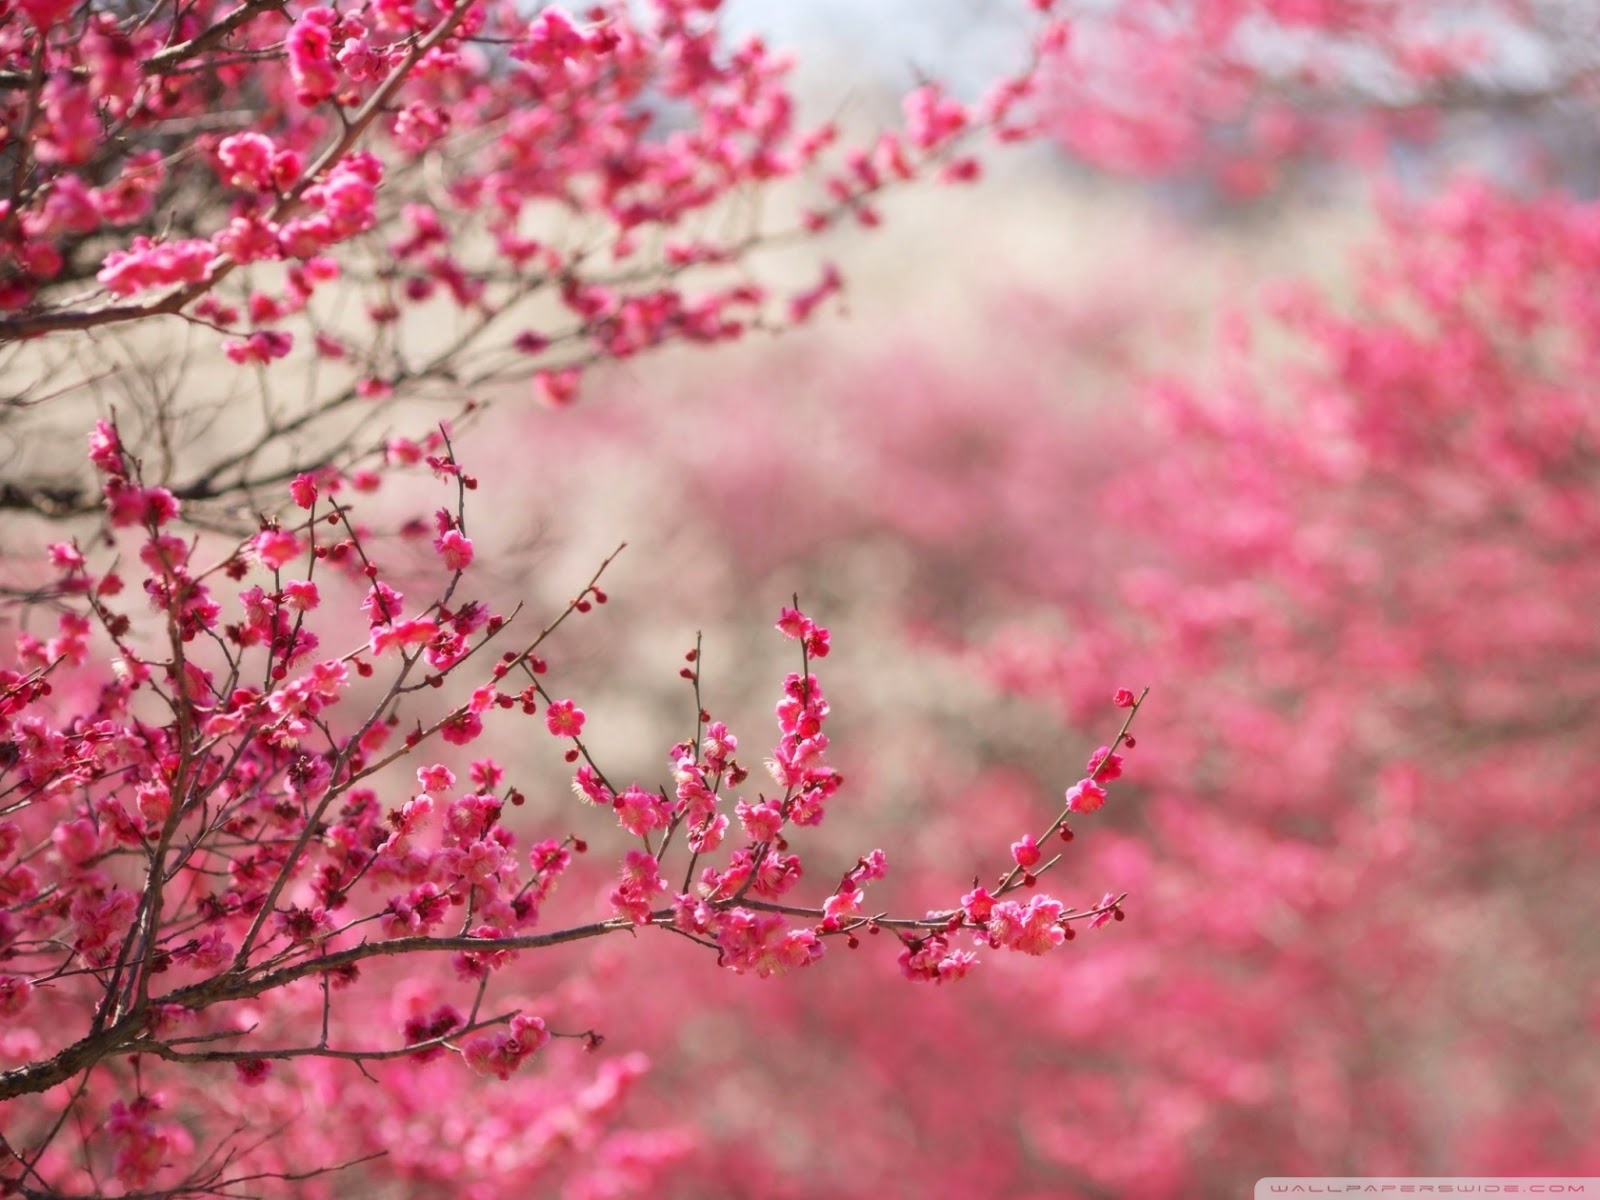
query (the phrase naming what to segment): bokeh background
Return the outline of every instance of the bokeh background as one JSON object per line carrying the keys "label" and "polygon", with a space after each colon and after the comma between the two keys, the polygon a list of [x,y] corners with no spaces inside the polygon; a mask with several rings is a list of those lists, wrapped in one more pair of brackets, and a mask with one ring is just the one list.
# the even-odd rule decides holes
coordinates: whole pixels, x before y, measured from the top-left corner
{"label": "bokeh background", "polygon": [[[1016,831],[1039,822],[1112,728],[1112,688],[1151,686],[1127,781],[1071,847],[1055,889],[1086,900],[1127,890],[1130,920],[1040,962],[994,956],[958,987],[893,987],[891,955],[868,951],[795,978],[710,989],[711,964],[670,945],[616,947],[615,1044],[650,1043],[652,1064],[628,1111],[681,1121],[697,1144],[660,1177],[670,1195],[1239,1196],[1261,1175],[1595,1171],[1599,1016],[1594,870],[1596,638],[1594,395],[1584,367],[1598,346],[1584,300],[1595,112],[1582,101],[1506,101],[1502,88],[1548,86],[1554,66],[1533,41],[1508,39],[1505,65],[1450,103],[1371,112],[1359,66],[1337,102],[1304,109],[1305,141],[1262,150],[1230,120],[1195,120],[1181,155],[1137,164],[1061,137],[993,159],[984,186],[900,198],[883,229],[844,235],[835,252],[852,267],[844,303],[816,329],[713,356],[685,353],[607,372],[577,409],[520,416],[516,444],[496,443],[527,485],[507,497],[540,548],[533,578],[575,579],[602,548],[627,539],[610,610],[581,653],[598,746],[646,775],[641,749],[675,741],[690,709],[670,665],[703,630],[707,696],[745,738],[764,736],[769,684],[784,663],[763,619],[794,592],[836,632],[824,673],[835,708],[835,754],[852,781],[839,869],[866,843],[891,846],[893,899],[916,908],[994,863]],[[916,71],[960,73],[1008,47],[1004,16],[990,5],[748,11],[805,46],[809,101],[869,121]],[[628,983],[647,954],[651,990],[643,1010]]]}

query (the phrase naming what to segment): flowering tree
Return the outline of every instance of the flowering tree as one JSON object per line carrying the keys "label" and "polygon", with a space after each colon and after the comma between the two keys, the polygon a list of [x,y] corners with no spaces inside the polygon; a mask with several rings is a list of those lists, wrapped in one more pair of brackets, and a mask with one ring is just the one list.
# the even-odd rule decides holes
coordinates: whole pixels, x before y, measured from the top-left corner
{"label": "flowering tree", "polygon": [[[921,659],[946,657],[954,689],[1033,698],[1075,726],[1095,719],[1097,676],[1172,679],[1146,719],[1137,792],[1122,792],[1098,835],[1073,851],[1111,886],[1139,898],[1129,927],[1092,957],[952,994],[936,1013],[888,1000],[864,1013],[841,988],[749,1011],[747,1089],[816,1087],[803,1135],[813,1152],[849,1146],[851,1171],[809,1173],[793,1194],[1232,1195],[1267,1173],[1592,1173],[1600,949],[1589,927],[1596,720],[1594,365],[1600,334],[1590,290],[1600,209],[1560,194],[1522,199],[1475,181],[1386,212],[1352,283],[1280,285],[1224,318],[1220,351],[1143,384],[1138,411],[1118,401],[1133,381],[1106,368],[1106,403],[1086,407],[1090,355],[1139,345],[1139,331],[1105,327],[1106,294],[1083,300],[1097,324],[1036,296],[994,298],[982,359],[942,361],[926,341],[845,361],[821,381],[825,410],[796,397],[778,428],[749,416],[736,435],[783,465],[737,475],[684,472],[685,523],[707,522],[743,578],[852,560],[850,546],[895,565],[894,615],[871,619]],[[1028,717],[995,696],[951,719],[933,697],[879,713],[872,743],[921,745],[931,761],[914,819],[933,845],[960,845],[960,822],[1020,803],[1050,760],[1027,755]],[[821,1031],[864,1068],[843,1097],[823,1077],[783,1072],[784,1032]],[[817,469],[803,456],[784,457],[786,423],[802,421],[826,444],[866,405],[874,420],[848,426],[850,454]],[[798,494],[817,519],[787,540],[765,536],[767,512]],[[739,421],[738,389],[696,411],[704,424]],[[1018,1115],[1005,1104],[1017,1091],[1048,1099]],[[1128,319],[1152,319],[1145,295]]]}
{"label": "flowering tree", "polygon": [[[942,983],[966,975],[981,948],[1037,956],[1122,914],[1116,894],[1070,906],[1037,890],[1073,812],[1094,813],[1121,770],[1140,696],[1118,690],[1121,724],[1049,820],[1024,820],[1002,870],[954,888],[933,912],[897,917],[868,898],[888,868],[884,851],[860,846],[806,888],[801,846],[841,794],[816,662],[830,653],[829,632],[792,605],[777,624],[799,649],[777,701],[779,732],[761,776],[702,698],[698,644],[681,665],[694,735],[665,750],[666,783],[643,785],[609,775],[585,743],[586,713],[551,681],[549,639],[606,600],[601,567],[540,629],[475,588],[474,478],[453,440],[497,383],[529,380],[547,404],[572,401],[585,368],[679,342],[711,343],[804,320],[842,284],[831,266],[813,284],[774,291],[752,273],[757,250],[814,237],[844,219],[875,225],[880,192],[917,179],[974,179],[973,136],[1023,137],[1035,63],[972,108],[927,84],[906,99],[906,128],[842,150],[835,128],[798,129],[782,61],[757,40],[725,45],[713,0],[596,8],[577,21],[556,8],[479,4],[107,6],[44,0],[14,5],[0,23],[0,339],[10,389],[0,433],[30,445],[89,408],[89,476],[67,463],[6,479],[0,504],[57,521],[45,561],[10,560],[5,583],[17,622],[0,685],[0,1188],[23,1196],[300,1194],[361,1188],[501,1195],[560,1178],[574,1196],[643,1189],[690,1148],[680,1129],[615,1127],[619,1102],[644,1067],[638,1053],[577,1060],[600,1045],[583,971],[540,964],[561,947],[657,928],[734,973],[777,976],[877,934],[909,980]],[[488,747],[519,720],[536,722],[564,753],[579,801],[608,812],[588,831],[574,802],[550,803]],[[446,489],[430,520],[373,509],[364,494],[409,473]],[[598,907],[553,896],[591,841],[616,849]],[[445,401],[450,416],[396,433],[417,400]],[[810,177],[822,194],[773,193],[776,224],[757,197]]]}
{"label": "flowering tree", "polygon": [[[856,945],[863,930],[894,932],[906,976],[938,982],[965,974],[975,958],[955,937],[965,927],[993,946],[1039,954],[1072,936],[1071,922],[1099,923],[1119,914],[1115,896],[1079,912],[1036,892],[1025,905],[1007,897],[1050,869],[1039,846],[1065,827],[1066,811],[1039,836],[1024,834],[998,881],[925,918],[893,918],[866,905],[867,885],[885,874],[884,851],[864,853],[817,907],[790,900],[804,869],[789,840],[822,821],[843,780],[826,762],[828,705],[810,664],[830,651],[828,632],[789,608],[778,627],[800,643],[800,669],[785,680],[770,771],[777,791],[736,798],[750,774],[737,760],[738,738],[700,707],[696,650],[686,667],[703,731],[670,752],[673,789],[614,785],[587,751],[583,710],[548,691],[542,649],[562,622],[607,600],[597,574],[551,624],[482,667],[484,647],[513,623],[458,593],[473,559],[464,500],[474,483],[444,447],[426,462],[454,487],[455,505],[439,513],[440,593],[419,605],[386,581],[346,506],[325,502],[309,475],[291,489],[304,519],[267,528],[208,566],[171,529],[177,509],[165,489],[143,486],[113,427],[102,424],[92,440],[114,527],[135,530],[142,593],[158,605],[148,629],[120,606],[121,575],[93,570],[76,543],[56,544],[58,636],[18,638],[18,668],[6,671],[6,1013],[23,1022],[9,1040],[26,1061],[0,1075],[5,1100],[32,1104],[8,1119],[9,1179],[25,1194],[83,1194],[110,1179],[131,1190],[223,1193],[263,1178],[304,1181],[300,1164],[385,1146],[380,1139],[274,1136],[255,1119],[215,1128],[201,1118],[227,1069],[233,1086],[251,1089],[294,1060],[415,1066],[450,1052],[477,1073],[507,1079],[555,1035],[599,1044],[595,1031],[556,1030],[491,986],[519,954],[653,925],[708,948],[726,969],[768,976],[810,964],[833,936]],[[549,893],[587,843],[576,836],[543,838],[522,854],[505,811],[525,802],[494,758],[474,759],[464,781],[441,761],[416,768],[411,798],[385,805],[377,788],[387,768],[439,742],[466,747],[486,735],[485,718],[502,709],[534,718],[567,746],[579,798],[607,810],[639,846],[623,855],[604,918],[535,934]],[[447,960],[457,1000],[416,1005],[389,1037],[377,1041],[365,1016],[401,959]],[[359,601],[370,631],[355,649],[320,658],[319,616],[336,595]],[[1104,747],[1066,806],[1092,812],[1123,760]],[[414,700],[474,670],[483,676],[464,701],[400,724]],[[239,594],[239,621],[228,623],[214,583],[263,577]],[[116,676],[97,671],[90,644],[97,631],[115,650]],[[1117,746],[1138,707],[1131,693],[1116,696],[1128,712]],[[340,725],[339,706],[354,700],[363,714]],[[737,846],[717,865],[734,820]],[[397,1084],[404,1105],[419,1084]]]}
{"label": "flowering tree", "polygon": [[[905,128],[847,148],[836,125],[802,128],[785,81],[790,64],[756,38],[725,45],[715,2],[671,0],[640,16],[624,5],[595,8],[582,23],[547,5],[394,3],[348,7],[202,4],[181,10],[60,3],[18,4],[0,33],[0,89],[6,192],[0,200],[0,334],[11,384],[5,432],[16,441],[36,433],[38,401],[88,387],[123,399],[124,436],[161,454],[149,465],[182,503],[254,497],[313,465],[371,466],[370,403],[399,395],[452,404],[501,381],[527,382],[551,404],[573,400],[585,367],[675,342],[712,343],[806,319],[842,282],[831,266],[805,286],[766,287],[752,268],[758,250],[807,240],[842,221],[876,224],[881,193],[919,178],[974,179],[974,136],[1025,137],[1035,61],[970,108],[931,83],[907,97]],[[97,490],[61,467],[55,475],[9,479],[0,497],[8,506],[59,514],[95,509]],[[191,380],[214,337],[236,370]],[[777,181],[804,179],[811,191],[775,193]],[[258,387],[297,368],[296,386]]]}
{"label": "flowering tree", "polygon": [[1593,5],[1559,0],[1121,0],[1114,4],[1072,5],[1073,40],[1049,79],[1053,130],[1066,149],[1099,167],[1142,177],[1196,175],[1210,179],[1233,201],[1260,197],[1307,169],[1325,168],[1330,160],[1380,161],[1389,145],[1422,145],[1449,135],[1479,139],[1497,124],[1518,131],[1499,146],[1508,168],[1522,174],[1568,175],[1574,149],[1591,156],[1598,27]]}

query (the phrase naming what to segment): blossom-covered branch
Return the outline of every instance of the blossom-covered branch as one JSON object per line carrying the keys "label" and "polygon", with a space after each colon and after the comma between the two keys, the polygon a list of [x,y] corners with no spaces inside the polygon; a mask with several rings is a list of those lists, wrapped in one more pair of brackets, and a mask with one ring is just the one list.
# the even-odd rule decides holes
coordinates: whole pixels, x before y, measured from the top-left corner
{"label": "blossom-covered branch", "polygon": [[[613,785],[584,744],[585,710],[550,691],[546,644],[565,622],[608,602],[600,580],[614,553],[541,631],[493,659],[485,650],[511,637],[517,621],[463,596],[478,552],[466,530],[476,479],[458,463],[447,428],[419,447],[414,461],[449,487],[452,501],[434,514],[435,596],[417,604],[391,582],[352,505],[304,474],[288,488],[296,518],[268,519],[242,543],[175,535],[181,505],[166,488],[148,484],[115,425],[102,421],[90,441],[113,536],[140,564],[135,586],[73,541],[51,546],[56,637],[18,639],[18,669],[0,673],[0,895],[0,1006],[32,1033],[32,1059],[0,1072],[0,1103],[29,1103],[8,1135],[15,1180],[39,1194],[103,1169],[130,1190],[204,1191],[207,1161],[180,1151],[177,1120],[206,1094],[194,1066],[231,1066],[246,1088],[310,1059],[366,1068],[456,1056],[475,1072],[507,1079],[561,1031],[504,996],[508,966],[526,954],[655,926],[709,948],[729,971],[771,976],[815,962],[829,939],[892,931],[908,978],[941,982],[965,975],[978,956],[955,942],[1039,954],[1075,936],[1072,925],[1121,919],[1120,895],[1075,908],[1035,892],[1025,904],[1006,898],[1055,867],[1025,834],[993,886],[922,917],[894,917],[866,906],[866,889],[888,871],[884,850],[868,850],[817,903],[792,901],[805,872],[798,841],[833,808],[845,780],[827,761],[829,704],[812,665],[832,650],[829,632],[792,606],[777,624],[801,649],[777,706],[779,734],[757,789],[731,729],[702,706],[699,647],[687,656],[699,734],[670,750],[670,786]],[[506,815],[527,800],[496,757],[472,759],[464,780],[444,761],[423,761],[403,795],[391,798],[400,762],[479,742],[496,722],[536,721],[565,748],[578,798],[604,809],[637,846],[620,854],[604,917],[535,932],[557,886],[589,841],[567,830],[580,814],[542,808],[543,835],[524,851]],[[460,996],[411,1014],[393,1038],[375,1040],[357,1016],[394,968],[445,958]],[[1123,757],[1102,746],[1039,840],[1071,840],[1066,817],[1099,809]],[[1111,746],[1125,749],[1141,697],[1117,694],[1127,713]],[[352,615],[365,630],[338,652],[325,647]],[[92,663],[108,652],[118,664],[114,679],[96,679]],[[683,857],[684,887],[669,886],[669,852]],[[125,608],[124,593],[149,600],[152,619]],[[466,688],[466,695],[428,708],[435,691]],[[598,1033],[570,1035],[593,1048]]]}

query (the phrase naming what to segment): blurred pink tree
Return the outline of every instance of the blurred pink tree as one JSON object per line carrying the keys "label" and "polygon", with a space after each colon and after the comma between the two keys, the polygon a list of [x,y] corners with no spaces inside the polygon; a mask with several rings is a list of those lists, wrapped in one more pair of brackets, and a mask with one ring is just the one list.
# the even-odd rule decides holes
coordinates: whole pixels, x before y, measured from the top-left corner
{"label": "blurred pink tree", "polygon": [[[868,898],[888,869],[885,851],[864,846],[804,884],[803,847],[845,783],[828,761],[828,703],[813,664],[831,651],[828,629],[786,606],[777,627],[798,644],[764,773],[701,702],[698,645],[681,666],[693,735],[664,751],[665,783],[612,781],[585,742],[586,712],[550,683],[548,638],[607,599],[599,570],[539,630],[483,592],[476,495],[505,485],[470,473],[454,448],[486,389],[516,379],[554,407],[575,399],[584,369],[679,342],[712,343],[803,322],[842,285],[831,265],[798,290],[764,286],[752,260],[765,247],[813,239],[841,220],[876,225],[878,196],[908,182],[976,179],[975,142],[1025,138],[1036,59],[973,106],[926,82],[906,97],[904,126],[852,148],[834,127],[799,128],[782,60],[757,39],[723,39],[715,0],[595,7],[577,21],[555,6],[459,3],[117,5],[31,0],[4,8],[0,36],[0,338],[9,387],[0,432],[29,455],[0,498],[45,533],[46,554],[8,559],[4,584],[15,617],[0,684],[0,1192],[31,1197],[390,1193],[499,1196],[560,1184],[572,1196],[649,1190],[697,1133],[681,1120],[619,1131],[612,1118],[645,1062],[636,1048],[585,1066],[550,1043],[598,1049],[588,973],[510,966],[530,953],[657,928],[733,973],[773,977],[873,938],[911,980],[941,983],[967,974],[979,946],[1037,956],[1123,915],[1114,895],[1069,906],[1037,889],[1070,812],[1099,808],[1140,700],[1118,693],[1120,729],[1049,818],[1024,820],[986,887],[956,878],[938,908],[898,917]],[[562,749],[577,797],[513,820],[527,799],[499,755],[466,750],[518,718],[536,720]],[[582,853],[580,801],[605,811],[601,903],[552,912],[552,893]],[[445,489],[428,514],[373,511],[364,496],[408,473]],[[785,180],[811,184],[788,218],[769,223],[757,198]],[[416,418],[403,402],[433,399],[449,407],[412,436],[372,426]],[[89,401],[87,462],[52,444]]]}
{"label": "blurred pink tree", "polygon": [[1437,142],[1491,144],[1504,169],[1517,175],[1592,180],[1592,172],[1573,155],[1594,156],[1593,126],[1600,54],[1600,16],[1590,4],[1568,0],[1120,0],[1069,6],[1073,40],[1048,77],[1054,131],[1068,151],[1099,167],[1134,176],[1205,177],[1233,201],[1257,199],[1339,161],[1380,164],[1393,147],[1416,149]]}
{"label": "blurred pink tree", "polygon": [[[917,655],[947,658],[970,678],[1047,705],[1071,729],[1094,719],[1102,677],[1161,680],[1161,701],[1143,722],[1139,782],[1105,813],[1115,830],[1071,849],[1085,871],[1130,896],[1130,924],[1095,956],[965,987],[931,1011],[888,999],[865,1010],[840,986],[748,1012],[750,1053],[771,1055],[739,1078],[757,1094],[767,1076],[819,1089],[803,1136],[814,1154],[841,1145],[839,1167],[781,1173],[795,1195],[1231,1196],[1265,1174],[1593,1173],[1600,946],[1593,936],[1592,821],[1600,765],[1588,736],[1600,704],[1600,646],[1593,620],[1600,538],[1600,431],[1592,386],[1600,329],[1588,282],[1600,253],[1600,207],[1559,195],[1524,199],[1469,181],[1385,213],[1349,297],[1293,282],[1225,316],[1219,353],[1181,378],[1148,379],[1138,404],[1086,404],[1073,387],[1119,354],[1107,327],[1033,295],[993,303],[992,353],[968,367],[915,339],[877,361],[846,360],[811,386],[828,404],[786,408],[823,442],[848,435],[851,454],[821,466],[786,450],[786,433],[749,418],[737,436],[782,468],[734,475],[690,471],[684,502],[754,576],[820,572],[857,544],[901,565],[900,628]],[[1001,710],[962,733],[925,714],[920,735],[934,757],[914,818],[954,866],[964,856],[961,822],[1024,804],[1057,755],[1018,741],[1016,714]],[[829,1081],[787,1061],[774,1028],[854,1047],[861,1070],[833,1104]],[[763,537],[765,513],[795,494],[828,520],[787,541]],[[880,712],[870,740],[889,745],[912,712]]]}

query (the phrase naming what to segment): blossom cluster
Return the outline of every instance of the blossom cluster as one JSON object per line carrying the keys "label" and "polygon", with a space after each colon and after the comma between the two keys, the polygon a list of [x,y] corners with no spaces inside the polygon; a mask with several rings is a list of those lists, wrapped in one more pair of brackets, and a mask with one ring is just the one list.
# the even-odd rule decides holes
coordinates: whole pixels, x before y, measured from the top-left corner
{"label": "blossom cluster", "polygon": [[[718,4],[689,0],[597,5],[576,18],[557,5],[522,12],[473,0],[439,6],[402,0],[347,10],[298,0],[281,9],[203,1],[197,8],[137,17],[110,6],[27,5],[0,38],[0,147],[20,157],[11,196],[0,199],[0,340],[178,314],[225,334],[224,350],[237,365],[268,366],[306,354],[349,364],[365,392],[396,388],[449,365],[458,380],[468,345],[484,352],[474,373],[482,380],[534,377],[536,394],[555,404],[571,400],[587,364],[635,355],[670,341],[721,343],[755,328],[805,320],[843,285],[837,267],[825,265],[817,283],[784,295],[748,273],[730,281],[726,269],[769,240],[814,235],[845,220],[876,226],[881,194],[921,178],[964,182],[978,177],[974,135],[1017,141],[1037,128],[1026,110],[1039,57],[972,104],[929,82],[908,96],[904,129],[849,147],[835,124],[803,128],[788,83],[792,62],[755,37],[725,46]],[[473,332],[446,363],[422,369],[367,346],[363,328],[334,315],[354,292],[367,328],[393,328],[442,299],[475,326],[525,309],[524,300],[548,293],[563,318],[510,329],[509,345]],[[788,178],[809,178],[815,198],[786,226],[715,232],[712,218],[749,192]],[[582,236],[529,235],[556,220]],[[159,149],[198,127],[184,155]],[[178,197],[188,207],[176,229],[164,217]]]}
{"label": "blossom cluster", "polygon": [[[870,849],[814,904],[796,898],[806,874],[798,841],[838,804],[845,777],[828,762],[830,705],[811,664],[831,652],[829,631],[794,607],[777,624],[800,648],[800,669],[785,678],[776,708],[778,735],[763,769],[743,765],[740,738],[702,706],[698,648],[686,657],[701,734],[669,752],[670,786],[613,785],[584,742],[589,716],[571,699],[552,695],[545,642],[563,623],[608,601],[597,574],[544,629],[493,656],[487,645],[512,638],[516,623],[469,595],[475,558],[466,502],[477,482],[457,461],[447,426],[421,444],[395,444],[392,462],[432,474],[455,498],[434,513],[427,598],[377,561],[390,543],[357,522],[350,479],[334,471],[298,474],[287,484],[285,513],[238,540],[174,533],[182,508],[167,488],[149,485],[115,423],[101,420],[88,442],[101,481],[110,547],[57,543],[49,553],[56,635],[21,634],[0,683],[0,952],[0,1007],[8,1017],[0,1095],[31,1174],[69,1192],[101,1170],[130,1190],[214,1186],[209,1153],[191,1133],[207,1095],[204,1066],[228,1068],[236,1088],[287,1098],[278,1078],[308,1060],[433,1071],[444,1057],[503,1082],[524,1074],[555,1038],[599,1046],[598,1033],[558,1026],[526,996],[506,997],[528,952],[652,926],[706,947],[729,972],[773,976],[817,961],[828,940],[891,933],[907,977],[945,981],[968,972],[976,953],[943,949],[963,929],[980,945],[1037,954],[1074,936],[1071,924],[1121,917],[1116,896],[1081,911],[1036,893],[1025,906],[1006,898],[1054,864],[1012,869],[948,910],[908,919],[873,910],[865,895],[888,871],[885,851]],[[537,806],[532,833],[514,815],[534,791],[489,754],[457,762],[456,751],[488,740],[491,722],[536,722],[563,750],[578,798],[611,813],[624,848],[601,913],[547,929],[553,894],[591,844],[567,829],[583,808]],[[445,969],[385,1038],[359,1016],[390,963],[438,961]],[[1088,789],[1119,774],[1122,757],[1102,748],[1043,836],[1071,837],[1064,820]],[[100,560],[125,549],[139,570],[130,582]],[[278,1164],[289,1149],[276,1144],[261,1161]]]}

